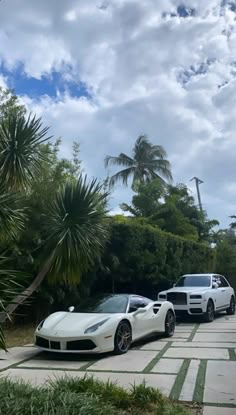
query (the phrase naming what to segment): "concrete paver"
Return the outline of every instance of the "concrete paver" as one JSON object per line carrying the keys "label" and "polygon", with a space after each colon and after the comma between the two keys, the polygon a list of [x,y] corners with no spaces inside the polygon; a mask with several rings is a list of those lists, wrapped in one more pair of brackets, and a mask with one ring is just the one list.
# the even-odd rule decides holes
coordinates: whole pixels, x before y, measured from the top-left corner
{"label": "concrete paver", "polygon": [[213,344],[209,342],[194,342],[194,341],[186,343],[187,342],[175,342],[175,340],[172,344],[172,347],[179,347],[198,348],[213,348],[211,347],[218,348],[236,348],[236,343],[218,343],[216,342]]}
{"label": "concrete paver", "polygon": [[218,342],[222,342],[223,339],[225,343],[226,342],[231,342],[236,343],[236,333],[219,333],[210,332],[206,333],[196,333],[193,339],[193,341],[200,342],[211,342],[213,343]]}
{"label": "concrete paver", "polygon": [[212,362],[208,361],[207,366],[206,377],[204,395],[204,402],[221,403],[236,404],[236,361],[225,362],[221,361],[216,362]]}
{"label": "concrete paver", "polygon": [[200,360],[191,360],[189,368],[183,386],[180,396],[180,400],[187,401],[192,401],[195,388],[196,380],[200,363]]}
{"label": "concrete paver", "polygon": [[155,365],[151,371],[151,372],[162,373],[170,373],[177,374],[179,371],[184,361],[183,359],[166,359],[162,358],[164,359],[160,359],[156,365]]}
{"label": "concrete paver", "polygon": [[152,350],[159,351],[163,349],[167,344],[167,342],[165,341],[160,342],[159,340],[157,341],[147,342],[145,345],[140,348],[140,350]]}
{"label": "concrete paver", "polygon": [[143,371],[146,366],[156,357],[157,353],[156,351],[145,351],[131,350],[129,353],[118,356],[109,356],[101,359],[88,368],[89,370],[104,371],[104,370],[111,371],[121,371],[128,372],[130,371],[139,372]]}
{"label": "concrete paver", "polygon": [[220,407],[206,406],[203,411],[203,415],[236,415],[236,408],[228,408]]}
{"label": "concrete paver", "polygon": [[0,370],[6,369],[8,367],[16,364],[21,361],[28,359],[39,354],[39,350],[34,347],[12,347],[14,348],[10,348],[8,352],[2,351],[0,351]]}
{"label": "concrete paver", "polygon": [[201,348],[194,349],[185,347],[186,348],[178,348],[174,347],[176,348],[170,348],[165,352],[164,357],[179,358],[203,359],[221,359],[228,360],[229,358],[229,354],[227,349]]}
{"label": "concrete paver", "polygon": [[32,359],[18,365],[18,367],[42,368],[61,369],[74,369],[79,369],[88,363],[90,362],[88,361],[70,361],[54,360],[36,359]]}

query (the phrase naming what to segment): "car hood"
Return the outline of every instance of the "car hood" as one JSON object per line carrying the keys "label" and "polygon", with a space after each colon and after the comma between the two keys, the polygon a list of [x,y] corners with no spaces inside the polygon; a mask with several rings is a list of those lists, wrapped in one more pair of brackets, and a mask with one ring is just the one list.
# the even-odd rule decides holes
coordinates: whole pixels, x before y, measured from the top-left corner
{"label": "car hood", "polygon": [[186,293],[199,293],[204,292],[210,289],[210,287],[174,287],[168,290],[164,291],[158,294],[173,293],[179,293],[177,292]]}
{"label": "car hood", "polygon": [[63,335],[73,335],[76,333],[84,333],[85,330],[95,324],[107,319],[110,321],[113,319],[119,319],[122,314],[112,314],[90,313],[76,313],[62,312],[58,312],[51,315],[45,320],[41,330],[39,331],[43,334],[49,334],[53,336]]}

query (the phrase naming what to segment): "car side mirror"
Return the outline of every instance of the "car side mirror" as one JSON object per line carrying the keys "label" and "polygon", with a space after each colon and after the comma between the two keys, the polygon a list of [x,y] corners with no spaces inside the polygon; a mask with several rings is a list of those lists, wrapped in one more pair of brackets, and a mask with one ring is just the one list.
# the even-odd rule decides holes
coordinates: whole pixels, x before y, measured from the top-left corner
{"label": "car side mirror", "polygon": [[76,308],[74,306],[70,306],[69,309],[68,309],[71,314],[74,310]]}
{"label": "car side mirror", "polygon": [[215,282],[213,282],[212,287],[213,289],[217,289],[219,287],[217,283]]}
{"label": "car side mirror", "polygon": [[173,288],[177,285],[174,283],[173,286]]}

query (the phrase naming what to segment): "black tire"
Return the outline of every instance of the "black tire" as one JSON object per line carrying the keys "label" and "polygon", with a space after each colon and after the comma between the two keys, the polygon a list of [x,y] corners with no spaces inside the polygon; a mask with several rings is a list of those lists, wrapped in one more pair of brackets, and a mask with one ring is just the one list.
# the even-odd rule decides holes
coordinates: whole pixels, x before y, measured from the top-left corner
{"label": "black tire", "polygon": [[207,322],[212,322],[214,320],[215,314],[214,304],[212,300],[210,299],[207,304],[207,308],[206,312],[204,316],[204,321]]}
{"label": "black tire", "polygon": [[232,296],[231,298],[230,305],[228,309],[226,311],[228,315],[234,315],[235,313],[235,298]]}
{"label": "black tire", "polygon": [[122,354],[126,353],[129,349],[131,345],[132,341],[132,331],[130,325],[127,321],[121,321],[118,326],[116,332],[114,342],[114,350],[115,354]]}
{"label": "black tire", "polygon": [[172,337],[174,335],[175,329],[176,320],[174,312],[172,310],[168,310],[167,315],[166,313],[165,326],[165,337]]}

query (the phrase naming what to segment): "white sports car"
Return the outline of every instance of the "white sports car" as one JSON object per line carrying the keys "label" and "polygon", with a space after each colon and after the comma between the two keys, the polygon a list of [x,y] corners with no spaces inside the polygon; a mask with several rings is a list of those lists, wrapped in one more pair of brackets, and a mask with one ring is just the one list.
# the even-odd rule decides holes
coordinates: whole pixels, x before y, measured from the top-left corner
{"label": "white sports car", "polygon": [[70,307],[68,312],[57,312],[51,315],[39,324],[35,333],[35,344],[43,350],[47,351],[67,353],[101,353],[113,351],[118,354],[126,353],[129,349],[132,342],[149,335],[153,333],[164,333],[168,338],[174,334],[175,326],[175,315],[173,305],[166,301],[162,302],[154,301],[140,296],[134,295],[117,294],[104,296],[78,308]]}

